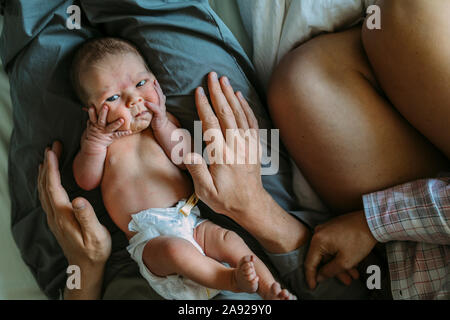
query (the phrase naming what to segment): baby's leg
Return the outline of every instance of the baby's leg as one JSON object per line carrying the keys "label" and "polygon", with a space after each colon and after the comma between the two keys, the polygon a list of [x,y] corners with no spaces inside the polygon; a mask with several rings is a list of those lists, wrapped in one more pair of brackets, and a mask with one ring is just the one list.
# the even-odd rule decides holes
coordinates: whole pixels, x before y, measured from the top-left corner
{"label": "baby's leg", "polygon": [[205,221],[194,230],[194,238],[202,248],[206,255],[218,261],[225,262],[229,264],[233,269],[235,273],[236,290],[231,291],[242,291],[242,288],[256,288],[254,281],[257,280],[257,293],[264,299],[292,299],[296,298],[285,289],[282,290],[278,282],[276,282],[268,268],[264,264],[248,247],[242,239],[234,232],[225,229],[209,221]]}
{"label": "baby's leg", "polygon": [[146,245],[143,252],[143,260],[148,269],[155,275],[163,277],[170,275],[177,274],[181,275],[205,287],[222,290],[234,291],[235,288],[233,279],[235,278],[234,270],[226,267],[212,258],[202,255],[194,245],[185,239],[174,237],[160,236],[149,241]]}

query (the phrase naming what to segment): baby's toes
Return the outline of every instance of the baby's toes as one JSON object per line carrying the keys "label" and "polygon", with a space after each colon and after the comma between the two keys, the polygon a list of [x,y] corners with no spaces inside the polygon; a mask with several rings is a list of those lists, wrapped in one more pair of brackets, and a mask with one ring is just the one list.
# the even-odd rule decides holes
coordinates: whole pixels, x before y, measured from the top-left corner
{"label": "baby's toes", "polygon": [[254,264],[251,262],[247,262],[249,263],[244,264],[241,269],[244,275],[248,277],[256,275],[256,270],[255,272]]}
{"label": "baby's toes", "polygon": [[256,273],[253,262],[253,256],[246,256],[241,259],[238,267],[237,274],[237,279],[238,285],[240,289],[246,292],[255,292],[258,287],[259,278]]}
{"label": "baby's toes", "polygon": [[279,295],[281,291],[281,287],[279,283],[278,282],[274,282],[271,287],[270,289],[270,293],[271,295],[270,299],[275,299]]}
{"label": "baby's toes", "polygon": [[252,262],[253,261],[253,257],[252,255],[249,255],[242,257],[240,261],[239,260],[238,268],[240,268],[245,264],[249,262]]}
{"label": "baby's toes", "polygon": [[297,300],[297,297],[289,292],[287,289],[282,289],[284,290],[281,290],[278,296],[279,299],[282,300]]}
{"label": "baby's toes", "polygon": [[281,300],[289,300],[290,296],[290,294],[288,290],[284,289],[283,290],[282,289],[278,295],[278,298]]}

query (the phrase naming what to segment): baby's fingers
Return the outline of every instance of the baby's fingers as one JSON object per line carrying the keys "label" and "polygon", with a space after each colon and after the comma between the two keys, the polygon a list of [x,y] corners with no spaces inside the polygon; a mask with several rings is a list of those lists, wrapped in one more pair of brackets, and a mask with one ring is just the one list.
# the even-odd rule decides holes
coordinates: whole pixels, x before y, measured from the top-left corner
{"label": "baby's fingers", "polygon": [[101,127],[105,127],[106,125],[108,111],[108,107],[105,105],[104,105],[101,110],[99,114],[98,120],[97,124]]}
{"label": "baby's fingers", "polygon": [[117,131],[112,134],[112,138],[114,139],[118,139],[123,137],[128,136],[132,134],[132,131],[130,130],[126,130],[124,131]]}
{"label": "baby's fingers", "polygon": [[163,111],[160,106],[151,102],[146,101],[144,104],[145,107],[151,111],[156,115],[158,115],[162,114],[162,110]]}
{"label": "baby's fingers", "polygon": [[122,118],[119,119],[110,124],[106,127],[106,132],[111,133],[115,132],[117,130],[123,125],[124,121]]}
{"label": "baby's fingers", "polygon": [[91,107],[90,106],[88,110],[89,118],[90,122],[95,123],[97,123],[97,117],[95,108]]}
{"label": "baby's fingers", "polygon": [[157,92],[159,98],[160,104],[165,104],[166,100],[166,98],[160,86],[159,82],[155,79],[154,82],[154,86]]}

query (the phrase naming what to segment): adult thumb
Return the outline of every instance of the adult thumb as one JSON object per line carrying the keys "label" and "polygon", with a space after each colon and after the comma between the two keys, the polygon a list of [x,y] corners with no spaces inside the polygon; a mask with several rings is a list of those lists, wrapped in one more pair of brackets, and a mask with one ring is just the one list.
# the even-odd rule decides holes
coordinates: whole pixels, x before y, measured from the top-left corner
{"label": "adult thumb", "polygon": [[89,202],[85,198],[79,197],[72,201],[72,206],[74,211],[75,219],[79,222],[83,235],[88,237],[92,234],[95,234],[95,227],[97,227],[99,223],[97,217],[93,208]]}

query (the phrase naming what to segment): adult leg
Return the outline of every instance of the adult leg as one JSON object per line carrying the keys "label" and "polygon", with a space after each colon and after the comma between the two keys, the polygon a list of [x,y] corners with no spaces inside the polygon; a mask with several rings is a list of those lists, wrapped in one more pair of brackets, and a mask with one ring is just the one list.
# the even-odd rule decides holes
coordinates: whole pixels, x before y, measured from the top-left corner
{"label": "adult leg", "polygon": [[269,107],[275,125],[280,128],[280,134],[291,155],[300,169],[325,202],[336,212],[348,212],[362,207],[361,195],[422,177],[433,176],[446,166],[446,159],[433,145],[404,119],[392,106],[381,90],[368,62],[362,46],[360,28],[355,28],[344,32],[320,36],[295,49],[284,58],[276,69],[271,80],[269,91]]}
{"label": "adult leg", "polygon": [[363,28],[362,34],[363,44],[371,65],[382,89],[398,111],[432,143],[450,159],[450,20],[450,1],[442,1],[412,0],[407,2],[401,1],[383,1],[379,2],[381,10],[382,30],[373,31]]}

